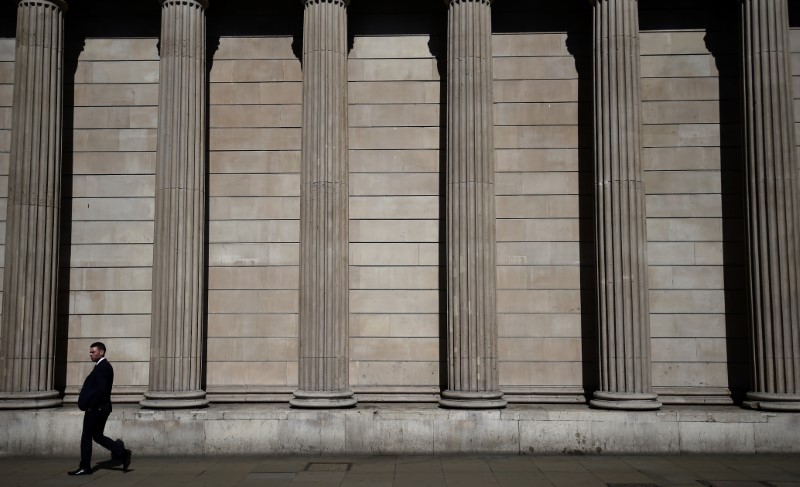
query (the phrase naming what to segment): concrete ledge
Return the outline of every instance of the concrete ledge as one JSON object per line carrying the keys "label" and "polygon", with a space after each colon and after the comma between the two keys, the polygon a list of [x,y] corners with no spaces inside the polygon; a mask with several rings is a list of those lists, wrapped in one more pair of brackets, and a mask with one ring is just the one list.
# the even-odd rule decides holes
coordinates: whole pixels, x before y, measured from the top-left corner
{"label": "concrete ledge", "polygon": [[[499,454],[654,454],[717,453],[736,454],[800,452],[800,414],[763,412],[723,406],[707,407],[673,406],[657,411],[635,412],[594,410],[582,405],[510,405],[507,409],[490,411],[447,410],[428,404],[363,404],[347,410],[309,410],[291,409],[285,404],[259,405],[218,405],[205,409],[185,411],[155,411],[127,405],[117,406],[109,419],[105,433],[112,438],[121,438],[139,455],[239,455],[243,454],[288,455],[304,454],[341,455],[494,453]],[[76,456],[79,451],[79,440],[83,413],[72,407],[34,411],[0,411],[0,455],[21,455]]]}

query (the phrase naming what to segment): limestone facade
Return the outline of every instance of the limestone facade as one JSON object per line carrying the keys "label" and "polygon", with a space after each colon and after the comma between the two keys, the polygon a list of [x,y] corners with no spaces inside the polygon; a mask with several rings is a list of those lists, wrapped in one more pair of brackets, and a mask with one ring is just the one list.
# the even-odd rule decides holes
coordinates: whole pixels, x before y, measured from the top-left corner
{"label": "limestone facade", "polygon": [[[786,1],[716,2],[461,0],[447,2],[372,0],[122,2],[31,0],[0,6],[0,235],[4,243],[0,377],[0,408],[72,403],[91,364],[85,355],[91,341],[103,340],[116,369],[116,400],[161,407],[220,402],[287,402],[323,407],[378,401],[439,402],[448,407],[500,407],[507,403],[585,403],[621,409],[682,403],[727,404],[745,399],[750,407],[794,409],[800,401],[800,343],[796,108],[800,94],[800,8]],[[36,183],[42,204],[20,190],[20,180]],[[29,23],[28,12],[42,10],[50,21]],[[770,7],[766,20],[749,12]]]}

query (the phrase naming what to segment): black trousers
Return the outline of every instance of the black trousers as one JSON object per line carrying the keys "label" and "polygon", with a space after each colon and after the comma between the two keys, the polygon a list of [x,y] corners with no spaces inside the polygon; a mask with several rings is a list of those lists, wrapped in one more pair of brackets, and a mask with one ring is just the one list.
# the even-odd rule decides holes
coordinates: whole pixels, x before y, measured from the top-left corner
{"label": "black trousers", "polygon": [[80,467],[86,469],[91,469],[92,445],[92,440],[105,448],[112,452],[112,459],[122,459],[124,456],[124,449],[122,445],[109,438],[104,435],[104,429],[111,411],[86,411],[84,417],[80,449],[81,447],[81,456]]}

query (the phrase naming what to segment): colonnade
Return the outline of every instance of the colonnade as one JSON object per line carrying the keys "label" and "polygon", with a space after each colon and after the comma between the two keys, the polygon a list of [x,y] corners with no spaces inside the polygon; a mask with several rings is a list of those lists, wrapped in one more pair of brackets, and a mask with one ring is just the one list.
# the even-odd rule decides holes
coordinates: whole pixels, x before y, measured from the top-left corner
{"label": "colonnade", "polygon": [[[1,346],[0,408],[38,408],[60,405],[54,374],[61,165],[64,0],[18,0],[18,10]],[[768,410],[800,410],[800,224],[786,0],[741,0],[742,75],[746,178],[748,262],[753,379],[747,406]],[[611,409],[655,409],[661,406],[652,389],[642,153],[638,5],[637,0],[592,0],[594,23],[594,131],[595,230],[600,389],[593,394],[592,406]],[[197,407],[208,403],[203,388],[204,242],[206,169],[205,132],[206,90],[205,17],[208,0],[161,0],[162,15],[150,384],[141,405],[153,408]],[[505,406],[498,380],[495,257],[494,158],[492,106],[491,0],[448,0],[447,56],[446,228],[447,272],[447,383],[440,402],[443,407],[488,409]],[[301,171],[300,316],[299,387],[290,403],[297,407],[325,408],[354,406],[348,375],[348,281],[347,0],[304,0],[302,167]]]}

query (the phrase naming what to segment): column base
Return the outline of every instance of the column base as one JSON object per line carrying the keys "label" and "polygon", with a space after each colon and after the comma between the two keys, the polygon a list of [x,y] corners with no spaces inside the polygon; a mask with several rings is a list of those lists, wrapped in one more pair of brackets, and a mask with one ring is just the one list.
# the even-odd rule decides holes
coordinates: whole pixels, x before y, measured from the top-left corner
{"label": "column base", "polygon": [[61,406],[63,402],[59,391],[51,390],[53,391],[17,392],[0,392],[0,409],[36,409],[49,408]]}
{"label": "column base", "polygon": [[593,394],[594,399],[589,402],[591,406],[599,409],[622,410],[640,411],[649,410],[655,410],[661,408],[662,404],[657,400],[658,396],[654,393],[634,393],[597,391]]}
{"label": "column base", "polygon": [[152,409],[179,409],[200,408],[207,407],[209,402],[206,396],[206,392],[201,389],[196,391],[149,391],[144,394],[145,399],[140,402],[141,407]]}
{"label": "column base", "polygon": [[747,392],[747,400],[743,402],[744,406],[751,409],[778,412],[800,412],[800,395],[794,394],[762,393],[758,392]]}
{"label": "column base", "polygon": [[445,390],[441,394],[441,398],[439,402],[440,407],[446,408],[463,409],[497,409],[506,407],[507,401],[502,398],[502,392],[496,391],[486,391],[482,392]]}
{"label": "column base", "polygon": [[320,391],[298,390],[294,392],[293,398],[289,402],[292,407],[318,409],[341,408],[349,408],[357,405],[357,400],[353,396],[353,392],[348,390],[344,391]]}

